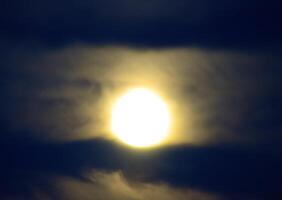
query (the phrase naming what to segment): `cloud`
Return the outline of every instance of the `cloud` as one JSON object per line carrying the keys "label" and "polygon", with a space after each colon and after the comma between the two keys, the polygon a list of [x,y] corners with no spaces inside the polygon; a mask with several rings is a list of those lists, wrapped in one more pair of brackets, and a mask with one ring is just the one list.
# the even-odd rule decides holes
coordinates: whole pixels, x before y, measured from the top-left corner
{"label": "cloud", "polygon": [[278,65],[282,60],[275,54],[270,55],[264,52],[255,52],[251,53],[234,51],[215,51],[200,49],[184,48],[156,49],[132,48],[117,46],[111,46],[97,47],[81,45],[77,45],[66,48],[54,50],[30,48],[13,46],[3,51],[2,70],[1,76],[4,84],[1,85],[3,94],[1,106],[5,116],[2,120],[11,125],[11,129],[27,129],[34,133],[39,133],[38,137],[59,140],[70,140],[103,137],[101,138],[114,139],[109,129],[109,118],[111,105],[118,96],[129,87],[144,86],[156,90],[169,104],[174,116],[173,136],[168,141],[168,145],[188,143],[193,144],[232,142],[236,141],[242,143],[275,143],[279,141],[281,112],[279,105],[282,97],[275,95],[281,86],[279,79],[282,72]]}
{"label": "cloud", "polygon": [[114,172],[110,173],[100,172],[95,172],[90,174],[90,180],[86,181],[79,181],[74,179],[66,178],[59,178],[56,182],[56,187],[59,190],[57,195],[60,195],[61,199],[67,200],[68,199],[76,200],[77,199],[82,199],[86,200],[90,199],[99,200],[110,200],[114,199],[119,200],[144,200],[148,199],[171,200],[177,199],[182,200],[199,200],[203,199],[208,200],[215,200],[220,198],[213,195],[198,191],[189,189],[181,189],[172,187],[165,184],[159,184],[136,182],[128,181],[122,174],[121,172]]}
{"label": "cloud", "polygon": [[28,136],[28,132],[14,133],[6,132],[6,137],[2,136],[0,148],[1,164],[0,168],[1,184],[0,196],[4,199],[11,197],[16,197],[29,199],[36,198],[67,199],[77,196],[100,195],[104,194],[120,196],[120,198],[148,198],[154,195],[161,198],[163,193],[168,198],[178,197],[182,199],[186,196],[192,198],[213,197],[223,197],[227,199],[264,199],[275,198],[280,195],[281,176],[281,147],[259,145],[247,147],[236,144],[209,146],[189,146],[165,147],[149,151],[141,151],[127,148],[108,141],[100,140],[90,140],[59,143],[40,141]]}

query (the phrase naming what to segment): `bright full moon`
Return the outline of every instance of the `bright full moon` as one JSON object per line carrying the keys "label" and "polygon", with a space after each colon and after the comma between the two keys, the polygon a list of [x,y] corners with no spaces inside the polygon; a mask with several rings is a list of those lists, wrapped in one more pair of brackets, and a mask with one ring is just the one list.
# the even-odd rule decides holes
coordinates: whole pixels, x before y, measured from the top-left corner
{"label": "bright full moon", "polygon": [[111,127],[114,134],[123,142],[129,145],[137,147],[147,147],[155,145],[161,143],[168,135],[171,123],[171,119],[170,114],[168,108],[166,104],[162,98],[155,93],[147,89],[139,88],[137,89],[132,89],[119,98],[112,110]]}

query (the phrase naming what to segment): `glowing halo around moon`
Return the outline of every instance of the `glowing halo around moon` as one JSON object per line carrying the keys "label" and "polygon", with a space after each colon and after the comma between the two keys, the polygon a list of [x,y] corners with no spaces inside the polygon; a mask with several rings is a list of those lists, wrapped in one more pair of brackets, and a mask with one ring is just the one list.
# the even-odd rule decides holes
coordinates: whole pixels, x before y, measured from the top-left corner
{"label": "glowing halo around moon", "polygon": [[130,90],[120,97],[114,105],[112,110],[111,123],[111,127],[112,131],[122,142],[135,147],[150,147],[161,143],[168,136],[171,123],[171,118],[169,110],[167,105],[161,97],[152,91],[148,89],[142,88],[138,88]]}

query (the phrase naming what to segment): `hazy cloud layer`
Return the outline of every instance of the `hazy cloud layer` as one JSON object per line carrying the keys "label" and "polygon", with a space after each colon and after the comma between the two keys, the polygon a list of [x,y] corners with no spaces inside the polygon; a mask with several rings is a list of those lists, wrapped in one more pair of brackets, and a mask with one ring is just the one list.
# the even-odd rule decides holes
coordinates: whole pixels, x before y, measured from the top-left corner
{"label": "hazy cloud layer", "polygon": [[230,51],[212,51],[197,49],[182,48],[155,50],[151,49],[135,49],[123,47],[94,47],[77,45],[73,47],[54,51],[33,48],[32,51],[25,47],[7,48],[2,55],[2,101],[1,105],[5,116],[2,120],[11,125],[11,129],[26,129],[36,133],[40,133],[39,137],[65,140],[100,137],[107,138],[112,138],[109,128],[109,117],[112,104],[118,96],[128,88],[138,86],[150,87],[160,93],[169,104],[174,116],[173,136],[167,144],[184,143],[190,143],[194,144],[235,141],[246,143],[252,142],[267,143],[280,143],[281,97],[277,95],[281,86],[280,76],[282,72],[280,67],[281,59],[274,54],[253,53]]}

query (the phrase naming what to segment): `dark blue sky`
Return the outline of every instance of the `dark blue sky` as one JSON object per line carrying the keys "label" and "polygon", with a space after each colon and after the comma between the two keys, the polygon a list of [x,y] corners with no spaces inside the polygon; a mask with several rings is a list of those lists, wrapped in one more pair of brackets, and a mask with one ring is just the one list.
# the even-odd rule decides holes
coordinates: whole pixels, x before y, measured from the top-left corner
{"label": "dark blue sky", "polygon": [[124,0],[116,1],[109,0],[103,1],[42,1],[33,1],[31,0],[23,2],[15,0],[11,1],[2,0],[1,3],[1,35],[6,38],[10,38],[15,41],[26,41],[43,43],[48,46],[66,45],[70,43],[79,41],[88,43],[101,44],[127,44],[145,46],[193,46],[225,48],[278,48],[281,44],[281,20],[280,2],[271,0],[269,1],[247,1],[219,0],[214,1],[208,0],[201,0],[196,2],[180,0],[176,2],[168,0],[161,1],[155,0],[149,2]]}

